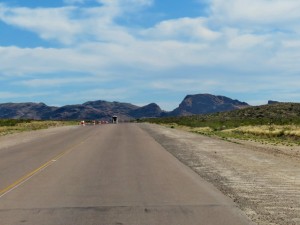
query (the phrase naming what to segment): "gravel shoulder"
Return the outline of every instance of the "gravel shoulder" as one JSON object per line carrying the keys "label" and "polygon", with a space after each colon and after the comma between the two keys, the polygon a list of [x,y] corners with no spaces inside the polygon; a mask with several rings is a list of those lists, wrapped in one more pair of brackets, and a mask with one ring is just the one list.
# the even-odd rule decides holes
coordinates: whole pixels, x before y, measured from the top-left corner
{"label": "gravel shoulder", "polygon": [[298,147],[293,148],[289,147],[280,147],[261,145],[256,143],[246,142],[235,143],[174,129],[152,124],[140,124],[139,126],[146,131],[167,150],[185,164],[191,168],[202,177],[213,184],[226,195],[233,199],[252,221],[260,225],[300,225],[300,164],[299,151]]}

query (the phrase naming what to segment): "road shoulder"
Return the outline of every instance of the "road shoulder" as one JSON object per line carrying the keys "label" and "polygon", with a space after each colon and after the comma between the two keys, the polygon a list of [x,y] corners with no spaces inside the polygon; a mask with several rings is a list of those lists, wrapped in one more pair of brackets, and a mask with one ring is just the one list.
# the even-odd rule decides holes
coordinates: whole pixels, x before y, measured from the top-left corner
{"label": "road shoulder", "polygon": [[262,225],[277,224],[291,225],[300,223],[300,202],[299,198],[300,190],[300,167],[298,158],[286,157],[280,154],[273,154],[267,151],[263,151],[251,146],[229,142],[178,130],[150,124],[140,124],[139,126],[146,131],[159,143],[182,162],[191,168],[203,178],[211,183],[226,195],[233,199],[252,221]]}

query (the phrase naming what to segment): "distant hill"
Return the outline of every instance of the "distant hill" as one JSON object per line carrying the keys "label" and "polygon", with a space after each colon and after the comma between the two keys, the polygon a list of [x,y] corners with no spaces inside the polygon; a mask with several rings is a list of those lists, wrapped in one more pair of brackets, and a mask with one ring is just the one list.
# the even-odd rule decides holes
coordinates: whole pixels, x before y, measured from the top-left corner
{"label": "distant hill", "polygon": [[179,116],[199,114],[205,114],[217,112],[231,111],[232,110],[244,108],[249,106],[247,103],[238,101],[239,100],[234,100],[224,96],[217,96],[209,94],[199,94],[195,95],[187,95],[181,103],[178,108],[177,108],[168,114],[174,116]]}
{"label": "distant hill", "polygon": [[8,103],[0,104],[0,118],[26,119],[49,120],[110,120],[112,115],[116,115],[122,120],[128,120],[141,118],[148,117],[159,117],[162,112],[159,106],[153,103],[143,107],[136,106],[132,104],[126,103],[115,102],[99,101],[91,101],[83,104],[71,105],[64,106],[60,107],[52,107],[48,106],[43,103]]}
{"label": "distant hill", "polygon": [[8,103],[0,104],[0,118],[30,119],[55,120],[110,120],[112,115],[117,115],[122,120],[127,120],[145,118],[149,118],[173,116],[179,116],[211,113],[216,112],[221,112],[244,108],[249,106],[247,103],[234,100],[224,96],[216,96],[208,94],[200,94],[196,95],[190,95],[186,96],[177,109],[170,112],[163,111],[157,104],[153,103],[142,107],[128,103],[101,101],[90,101],[82,104],[72,105],[68,105],[60,107],[54,107],[48,106],[43,103]]}
{"label": "distant hill", "polygon": [[29,118],[32,119],[40,119],[42,118],[44,114],[53,112],[58,108],[56,107],[52,107],[48,106],[43,103],[33,103],[29,102],[27,103],[8,103],[0,104],[0,118],[11,119],[9,118],[16,119],[22,118],[25,119]]}
{"label": "distant hill", "polygon": [[163,112],[160,107],[156,104],[155,103],[151,103],[151,104],[133,110],[128,114],[134,118],[138,118],[136,119],[142,118],[159,117],[161,116]]}
{"label": "distant hill", "polygon": [[84,119],[88,120],[92,120],[102,118],[100,119],[105,119],[109,117],[106,113],[89,106],[81,105],[70,105],[66,106],[60,107],[53,111],[48,113],[43,114],[41,118],[42,119],[49,120],[47,119],[54,120],[84,120]]}
{"label": "distant hill", "polygon": [[292,103],[272,102],[274,103],[260,106],[254,106],[239,110],[236,111],[226,112],[221,113],[218,115],[224,118],[232,118],[232,119],[236,118],[242,120],[255,120],[259,119],[263,124],[265,120],[268,123],[284,124],[289,123],[293,123],[293,121],[300,121],[300,103]]}
{"label": "distant hill", "polygon": [[234,128],[241,126],[256,125],[300,125],[300,103],[275,103],[271,104],[259,106],[252,106],[245,108],[237,110],[198,115],[172,117],[151,119],[145,120],[150,122],[159,123],[175,123],[179,125],[189,126],[194,127],[209,127],[218,130]]}
{"label": "distant hill", "polygon": [[117,115],[121,120],[125,120],[136,119],[146,117],[159,117],[162,111],[159,106],[155,104],[151,104],[143,107],[136,106],[128,103],[110,102],[104,101],[91,101],[85,103],[81,105],[74,105],[64,106],[57,109],[47,114],[43,115],[43,119],[62,120],[75,120],[79,119],[94,120],[110,120],[112,115]]}

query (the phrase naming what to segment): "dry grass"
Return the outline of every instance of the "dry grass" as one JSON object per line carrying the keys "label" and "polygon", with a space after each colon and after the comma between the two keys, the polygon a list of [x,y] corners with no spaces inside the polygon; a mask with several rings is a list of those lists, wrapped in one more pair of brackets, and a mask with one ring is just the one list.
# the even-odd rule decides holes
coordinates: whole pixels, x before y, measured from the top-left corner
{"label": "dry grass", "polygon": [[225,140],[229,141],[234,142],[234,140],[249,140],[257,142],[264,144],[278,145],[289,146],[300,145],[300,125],[264,125],[246,126],[242,126],[235,128],[224,129],[220,131],[217,131],[210,127],[191,127],[187,126],[179,125],[175,123],[171,123],[169,124],[162,124],[170,128],[174,128],[190,132],[197,133],[202,135],[219,137]]}
{"label": "dry grass", "polygon": [[0,126],[0,136],[7,135],[7,134],[20,133],[20,132],[36,130],[45,129],[52,127],[56,127],[70,125],[74,125],[74,122],[53,121],[28,121],[30,122],[19,123],[14,126]]}
{"label": "dry grass", "polygon": [[225,140],[231,141],[235,139],[250,140],[263,143],[271,143],[277,145],[286,145],[290,146],[292,144],[300,145],[300,103],[278,103],[280,104],[269,105],[250,107],[243,109],[227,112],[223,112],[210,114],[179,117],[172,117],[151,119],[145,120],[151,123],[163,124],[167,124],[173,128],[177,128],[209,136],[215,136],[220,137]]}
{"label": "dry grass", "polygon": [[259,136],[279,137],[284,136],[289,136],[300,137],[300,126],[292,125],[272,125],[266,126],[268,125],[263,125],[261,126],[242,126],[237,128],[231,129],[223,130],[223,132],[229,132],[245,134],[251,134]]}

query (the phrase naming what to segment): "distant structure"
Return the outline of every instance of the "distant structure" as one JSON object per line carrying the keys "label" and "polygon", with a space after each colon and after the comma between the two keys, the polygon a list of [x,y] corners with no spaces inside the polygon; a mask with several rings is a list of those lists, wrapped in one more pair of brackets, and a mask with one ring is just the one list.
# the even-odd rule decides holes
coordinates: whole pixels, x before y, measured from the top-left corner
{"label": "distant structure", "polygon": [[268,103],[269,105],[281,103],[278,101],[269,100]]}
{"label": "distant structure", "polygon": [[112,115],[112,122],[113,124],[117,124],[118,122],[118,118],[115,114],[113,117]]}

